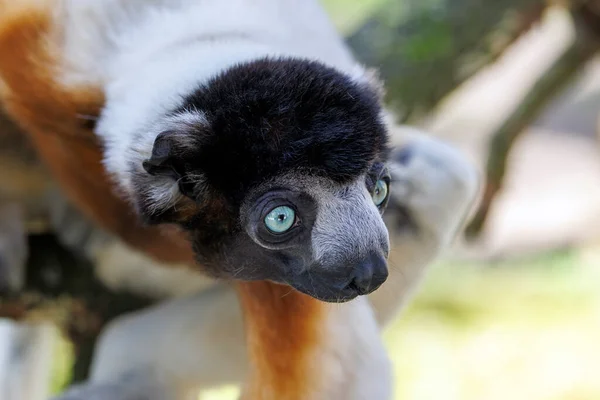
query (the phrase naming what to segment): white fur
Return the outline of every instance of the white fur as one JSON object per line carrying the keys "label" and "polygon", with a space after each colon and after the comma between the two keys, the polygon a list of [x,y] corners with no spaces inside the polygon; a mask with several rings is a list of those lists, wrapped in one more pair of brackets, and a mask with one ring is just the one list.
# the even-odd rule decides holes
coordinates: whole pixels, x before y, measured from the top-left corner
{"label": "white fur", "polygon": [[216,281],[195,271],[184,265],[165,265],[159,264],[145,255],[133,250],[117,240],[112,240],[96,252],[93,257],[96,265],[96,273],[99,279],[112,290],[119,291],[128,291],[143,296],[149,296],[158,299],[181,296],[199,292],[216,285]]}

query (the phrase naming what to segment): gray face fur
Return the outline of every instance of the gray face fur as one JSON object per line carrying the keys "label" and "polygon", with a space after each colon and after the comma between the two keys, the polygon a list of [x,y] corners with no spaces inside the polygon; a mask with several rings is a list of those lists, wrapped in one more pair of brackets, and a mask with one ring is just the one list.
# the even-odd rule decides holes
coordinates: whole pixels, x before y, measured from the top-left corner
{"label": "gray face fur", "polygon": [[[261,186],[249,198],[241,211],[241,222],[252,242],[253,251],[248,251],[249,247],[239,242],[238,251],[231,255],[235,261],[244,258],[241,265],[269,265],[268,276],[261,277],[288,284],[300,291],[322,300],[337,302],[350,300],[359,295],[371,293],[385,281],[388,274],[386,261],[389,251],[389,241],[388,232],[381,216],[385,203],[378,207],[374,202],[368,182],[373,179],[363,175],[351,183],[342,185],[323,179],[296,174],[277,179]],[[280,205],[289,206],[295,209],[298,226],[278,238],[264,229],[264,215]]]}
{"label": "gray face fur", "polygon": [[347,186],[335,188],[315,185],[312,189],[308,189],[314,197],[318,200],[319,210],[311,237],[313,253],[316,261],[323,264],[334,265],[340,265],[352,263],[367,257],[371,252],[376,251],[387,257],[389,250],[389,241],[388,232],[382,219],[380,210],[375,205],[372,198],[365,185],[365,176]]}

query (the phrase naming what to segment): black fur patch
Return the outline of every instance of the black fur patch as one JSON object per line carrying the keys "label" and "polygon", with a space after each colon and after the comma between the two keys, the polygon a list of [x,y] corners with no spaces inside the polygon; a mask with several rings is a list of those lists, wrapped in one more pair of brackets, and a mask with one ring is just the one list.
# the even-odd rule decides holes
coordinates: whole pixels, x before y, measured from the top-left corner
{"label": "black fur patch", "polygon": [[197,109],[204,112],[209,124],[190,134],[201,135],[201,145],[186,157],[185,163],[191,172],[202,172],[211,188],[222,194],[236,206],[240,203],[250,188],[260,182],[293,169],[302,169],[310,173],[323,175],[336,182],[348,182],[366,171],[375,159],[383,157],[387,147],[387,133],[380,119],[381,104],[377,91],[317,62],[294,59],[263,59],[233,67],[216,77],[187,97],[178,112]]}

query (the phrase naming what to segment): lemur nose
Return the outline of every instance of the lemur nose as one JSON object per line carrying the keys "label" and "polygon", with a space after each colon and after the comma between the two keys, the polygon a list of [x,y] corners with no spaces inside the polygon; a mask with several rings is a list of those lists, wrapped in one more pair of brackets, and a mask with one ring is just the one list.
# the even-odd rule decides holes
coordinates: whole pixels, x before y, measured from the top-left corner
{"label": "lemur nose", "polygon": [[360,295],[365,295],[371,293],[381,286],[386,280],[388,276],[387,260],[378,252],[372,252],[356,265],[353,271],[353,277],[348,286],[348,288],[356,291]]}

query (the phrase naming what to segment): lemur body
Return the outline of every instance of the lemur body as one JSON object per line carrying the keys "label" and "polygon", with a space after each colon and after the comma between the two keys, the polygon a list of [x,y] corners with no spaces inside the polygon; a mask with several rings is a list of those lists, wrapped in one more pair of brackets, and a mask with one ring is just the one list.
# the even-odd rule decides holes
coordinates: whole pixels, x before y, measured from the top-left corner
{"label": "lemur body", "polygon": [[[399,199],[411,218],[403,218],[405,232],[396,238],[400,272],[388,279],[389,237],[381,216],[390,199],[387,139],[389,123],[381,106],[379,83],[356,63],[316,2],[304,0],[152,1],[128,0],[0,0],[0,96],[8,112],[24,129],[68,197],[91,221],[118,239],[93,250],[98,262],[106,265],[122,247],[149,265],[177,265],[235,281],[235,296],[229,284],[209,282],[213,289],[117,324],[100,347],[92,384],[110,384],[140,373],[151,387],[158,384],[173,398],[182,399],[201,385],[245,379],[243,395],[245,399],[384,399],[389,397],[389,366],[378,335],[380,325],[402,301],[424,267],[449,241],[472,201],[476,179],[470,167],[444,146],[417,141],[407,146],[415,157],[400,156],[396,173],[406,191]],[[149,319],[165,327],[146,337],[152,344],[182,342],[178,352],[169,346],[154,353],[130,340]],[[92,135],[86,122],[90,116],[99,118]],[[351,302],[340,307],[326,302]],[[123,363],[123,351],[132,353]]]}

